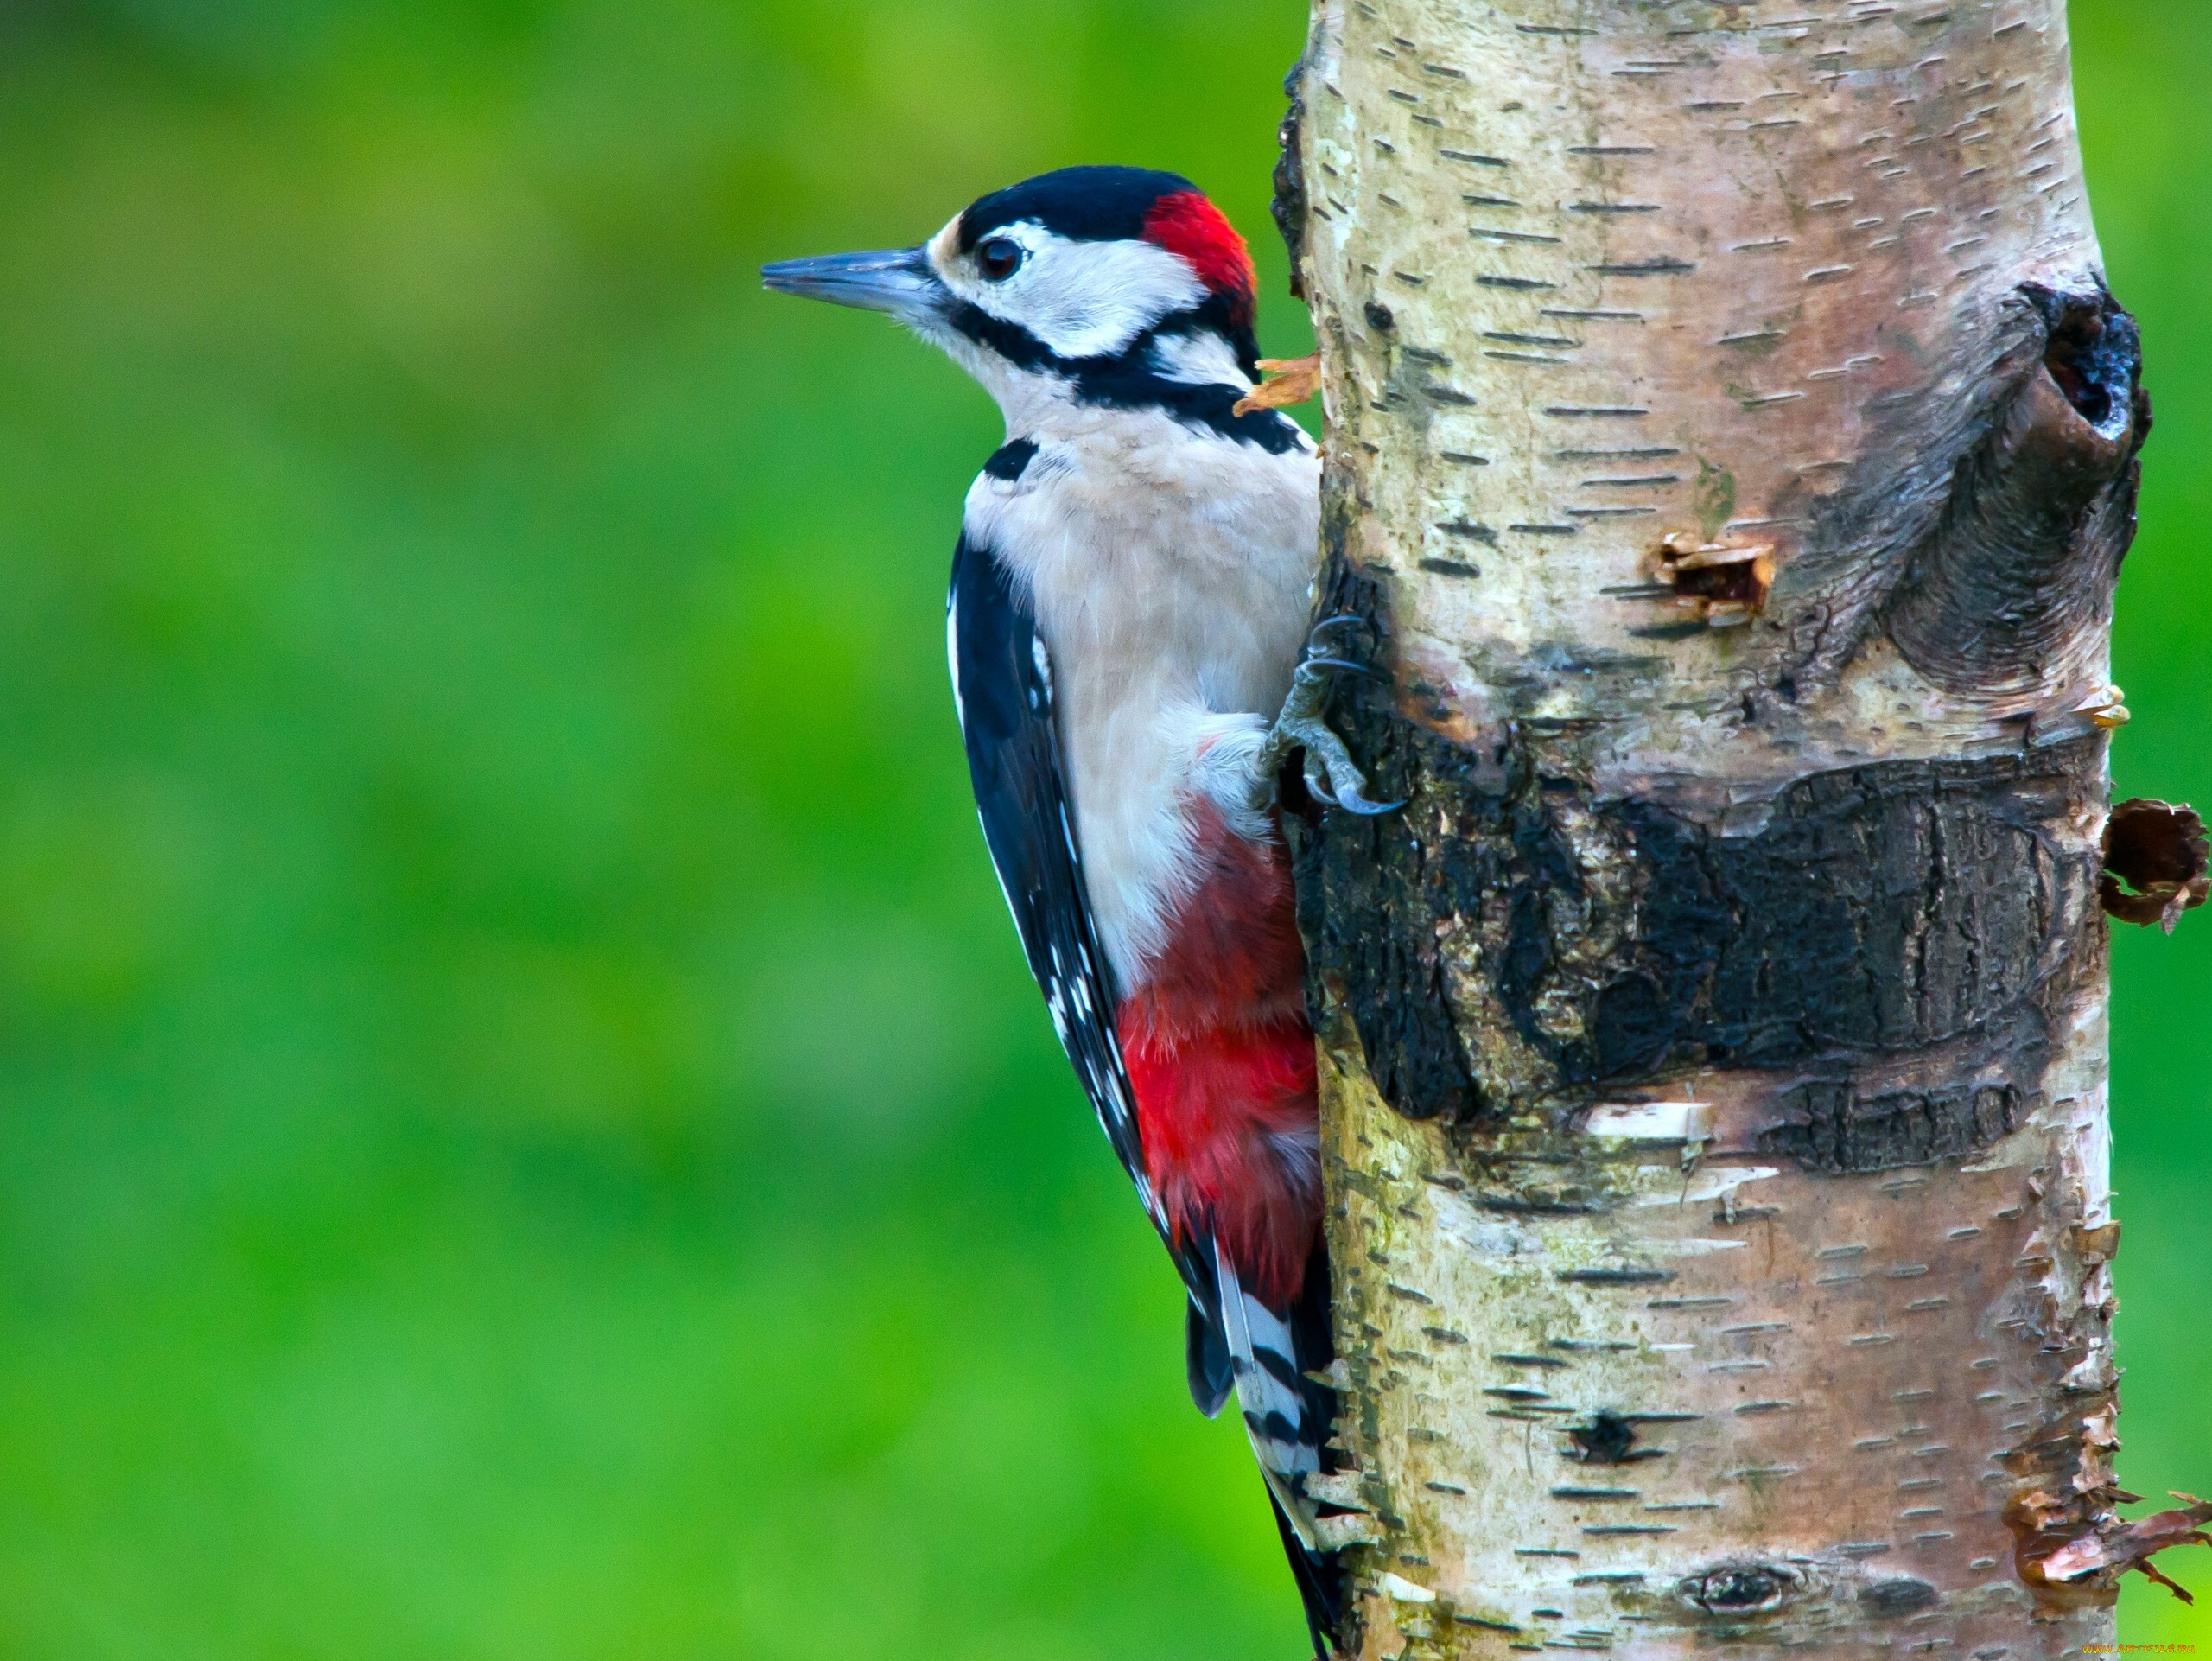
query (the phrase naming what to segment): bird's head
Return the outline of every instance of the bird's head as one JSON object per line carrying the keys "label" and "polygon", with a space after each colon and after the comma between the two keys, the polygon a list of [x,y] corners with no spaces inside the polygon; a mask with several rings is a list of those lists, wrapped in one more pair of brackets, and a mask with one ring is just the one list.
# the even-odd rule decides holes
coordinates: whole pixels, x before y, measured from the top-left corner
{"label": "bird's head", "polygon": [[1173,174],[1096,165],[1061,169],[980,198],[925,243],[909,249],[781,262],[763,270],[769,289],[891,314],[948,352],[997,398],[1013,427],[1025,430],[1054,404],[1164,408],[1177,416],[1216,421],[1257,379],[1254,270],[1246,243],[1216,207],[1189,181]]}

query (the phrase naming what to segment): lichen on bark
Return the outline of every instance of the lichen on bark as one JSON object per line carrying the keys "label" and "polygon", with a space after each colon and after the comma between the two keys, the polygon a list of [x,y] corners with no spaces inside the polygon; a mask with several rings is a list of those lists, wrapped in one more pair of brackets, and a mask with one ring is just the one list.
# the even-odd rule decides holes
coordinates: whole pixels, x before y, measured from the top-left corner
{"label": "lichen on bark", "polygon": [[2082,190],[2059,0],[1790,6],[1626,0],[1320,0],[1293,95],[1282,213],[1320,340],[1329,424],[1324,605],[1366,618],[1376,685],[1345,684],[1335,719],[1399,815],[1292,818],[1322,1065],[1346,1471],[1331,1480],[1353,1577],[1352,1646],[1372,1657],[1484,1655],[1548,1645],[1675,1655],[1723,1639],[1822,1648],[2054,1655],[2109,1638],[2116,1538],[2101,907],[2110,608],[2150,420],[2133,324],[2105,286]]}

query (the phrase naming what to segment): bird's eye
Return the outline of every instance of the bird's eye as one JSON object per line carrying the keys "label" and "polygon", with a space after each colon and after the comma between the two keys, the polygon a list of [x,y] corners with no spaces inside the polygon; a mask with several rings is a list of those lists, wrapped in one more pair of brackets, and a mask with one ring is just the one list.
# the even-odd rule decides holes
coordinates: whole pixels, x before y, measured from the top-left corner
{"label": "bird's eye", "polygon": [[995,237],[983,241],[978,247],[976,255],[979,270],[986,280],[998,283],[1007,280],[1019,270],[1025,258],[1025,251],[1019,244],[1007,238]]}

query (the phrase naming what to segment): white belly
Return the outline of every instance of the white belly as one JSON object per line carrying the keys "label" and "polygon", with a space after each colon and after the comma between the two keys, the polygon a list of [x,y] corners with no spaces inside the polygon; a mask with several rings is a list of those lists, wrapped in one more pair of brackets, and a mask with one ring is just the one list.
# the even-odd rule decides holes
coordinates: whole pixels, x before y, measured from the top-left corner
{"label": "white belly", "polygon": [[1099,935],[1125,991],[1140,984],[1161,945],[1166,918],[1193,883],[1188,800],[1198,793],[1234,810],[1258,741],[1282,704],[1309,626],[1319,533],[1319,459],[1309,449],[1280,455],[1185,428],[1157,413],[1071,409],[1035,437],[1040,449],[1018,482],[980,477],[967,502],[966,527],[1025,583],[1055,671],[1063,751]]}

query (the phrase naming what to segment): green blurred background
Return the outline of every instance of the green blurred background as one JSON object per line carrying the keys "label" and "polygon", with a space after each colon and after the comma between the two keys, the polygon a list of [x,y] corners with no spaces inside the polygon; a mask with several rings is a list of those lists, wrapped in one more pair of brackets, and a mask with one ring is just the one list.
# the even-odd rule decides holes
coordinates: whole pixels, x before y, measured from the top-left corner
{"label": "green blurred background", "polygon": [[[1277,352],[1305,343],[1264,211],[1281,76],[1300,44],[1299,0],[11,0],[0,9],[0,1658],[1290,1658],[1300,1623],[1241,1438],[1187,1410],[1175,1287],[1069,1080],[1020,961],[975,830],[941,668],[941,588],[965,483],[1001,435],[982,394],[880,321],[762,296],[763,258],[917,239],[976,193],[1063,162],[1123,159],[1192,174],[1254,234]],[[2212,121],[2212,12],[2199,0],[2086,0],[2076,6],[2083,128],[2114,284],[2145,322],[2159,411],[2141,540],[2123,584],[2120,673],[2138,717],[2117,748],[2125,790],[2212,801],[2212,735],[2196,526],[2212,509],[2212,220],[2200,193]],[[2212,1492],[2202,1245],[2212,1168],[2202,1003],[2212,986],[2212,920],[2120,945],[2116,1065],[2129,1480]],[[2212,1627],[2150,1589],[2128,1594],[2130,1639],[2212,1640]],[[2212,1553],[2175,1570],[2212,1587]]]}

